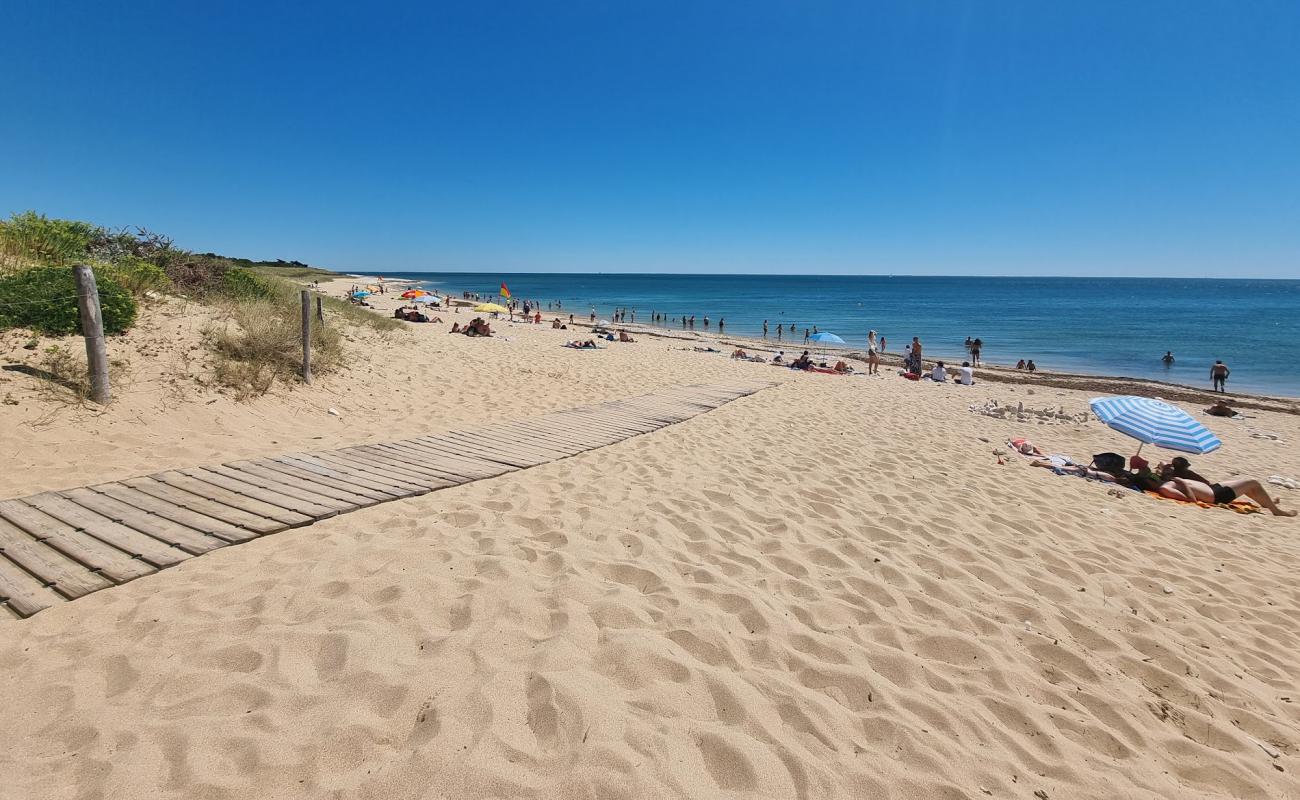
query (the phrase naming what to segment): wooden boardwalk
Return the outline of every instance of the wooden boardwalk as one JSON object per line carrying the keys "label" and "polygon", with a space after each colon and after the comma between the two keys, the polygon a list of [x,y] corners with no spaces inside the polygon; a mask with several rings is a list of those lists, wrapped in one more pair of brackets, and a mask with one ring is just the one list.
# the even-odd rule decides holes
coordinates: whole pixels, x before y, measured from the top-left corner
{"label": "wooden boardwalk", "polygon": [[212,466],[169,470],[142,477],[0,501],[0,615],[26,617],[51,606],[149,574],[207,552],[358,509],[543,464],[611,444],[679,422],[772,385],[766,381],[682,386],[628,399],[557,412],[515,422],[328,451],[297,453]]}

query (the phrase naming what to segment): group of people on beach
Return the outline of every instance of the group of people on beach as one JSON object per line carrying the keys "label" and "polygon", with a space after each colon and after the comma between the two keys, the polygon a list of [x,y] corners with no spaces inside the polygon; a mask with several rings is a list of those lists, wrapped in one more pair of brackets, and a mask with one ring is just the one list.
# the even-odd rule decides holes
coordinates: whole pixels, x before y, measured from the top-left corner
{"label": "group of people on beach", "polygon": [[1130,456],[1126,470],[1124,457],[1115,453],[1096,454],[1087,465],[1076,463],[1067,456],[1056,454],[1048,455],[1027,439],[1015,439],[1008,443],[1021,454],[1033,457],[1032,466],[1050,469],[1060,475],[1068,475],[1110,483],[1140,491],[1148,491],[1173,500],[1221,505],[1228,505],[1244,497],[1277,516],[1295,517],[1298,511],[1281,509],[1259,480],[1251,478],[1232,478],[1214,482],[1192,470],[1190,462],[1184,457],[1174,457],[1168,464],[1160,463],[1153,468],[1147,460],[1138,455]]}

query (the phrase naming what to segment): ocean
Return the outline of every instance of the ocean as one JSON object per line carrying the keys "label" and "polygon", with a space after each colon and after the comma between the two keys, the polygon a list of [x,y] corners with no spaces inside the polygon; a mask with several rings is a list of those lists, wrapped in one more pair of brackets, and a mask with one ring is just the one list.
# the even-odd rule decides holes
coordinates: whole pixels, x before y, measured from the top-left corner
{"label": "ocean", "polygon": [[[516,299],[563,303],[564,310],[585,318],[594,307],[599,318],[609,318],[616,306],[635,310],[637,324],[650,324],[652,312],[665,312],[679,329],[682,315],[695,315],[697,332],[707,314],[714,332],[719,319],[725,319],[727,333],[759,337],[766,319],[774,336],[776,324],[797,326],[797,345],[805,327],[836,333],[852,346],[864,346],[869,329],[888,338],[888,351],[897,355],[913,336],[921,337],[927,357],[962,360],[966,336],[983,339],[983,359],[1001,365],[1032,358],[1043,369],[1154,379],[1208,388],[1210,366],[1220,358],[1231,368],[1228,389],[1284,396],[1300,396],[1300,363],[1294,359],[1300,340],[1300,280],[1233,280],[1121,278],[588,274],[430,273],[384,273],[422,282],[433,291],[472,291],[495,297],[503,280]],[[1176,359],[1168,368],[1161,360],[1168,350]]]}

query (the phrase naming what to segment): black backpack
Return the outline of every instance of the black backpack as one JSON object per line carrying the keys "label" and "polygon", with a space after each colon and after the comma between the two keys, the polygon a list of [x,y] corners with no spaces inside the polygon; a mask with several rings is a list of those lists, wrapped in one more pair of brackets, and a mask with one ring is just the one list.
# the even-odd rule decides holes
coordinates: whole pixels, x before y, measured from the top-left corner
{"label": "black backpack", "polygon": [[1116,474],[1123,471],[1125,466],[1126,460],[1122,455],[1111,452],[1097,454],[1093,456],[1092,463],[1098,470],[1112,474]]}

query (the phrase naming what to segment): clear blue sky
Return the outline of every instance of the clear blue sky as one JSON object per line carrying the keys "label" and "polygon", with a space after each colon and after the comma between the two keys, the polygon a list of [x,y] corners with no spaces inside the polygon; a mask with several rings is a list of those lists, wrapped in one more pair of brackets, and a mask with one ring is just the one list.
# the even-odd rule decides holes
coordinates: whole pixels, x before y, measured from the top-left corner
{"label": "clear blue sky", "polygon": [[0,29],[0,215],[29,208],[110,225],[146,225],[193,249],[379,271],[418,270],[1160,275],[1300,277],[1300,4],[1292,0],[1137,2],[668,2],[283,3],[8,0]]}

